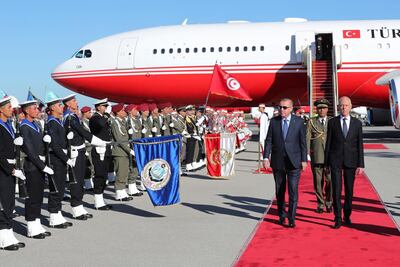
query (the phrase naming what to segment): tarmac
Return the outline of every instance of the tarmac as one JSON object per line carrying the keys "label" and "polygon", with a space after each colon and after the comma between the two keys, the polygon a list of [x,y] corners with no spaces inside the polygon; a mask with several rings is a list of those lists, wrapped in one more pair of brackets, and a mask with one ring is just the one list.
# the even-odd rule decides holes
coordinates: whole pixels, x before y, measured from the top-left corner
{"label": "tarmac", "polygon": [[[236,166],[235,175],[228,179],[214,179],[207,177],[205,169],[189,173],[189,176],[180,178],[181,203],[172,206],[160,207],[153,207],[147,195],[136,197],[130,202],[115,202],[113,186],[108,186],[105,193],[106,201],[114,207],[113,211],[98,211],[93,208],[93,193],[86,194],[84,200],[87,210],[94,215],[93,219],[86,221],[73,220],[69,203],[63,202],[64,216],[75,225],[67,229],[56,229],[48,228],[48,220],[47,203],[42,208],[42,223],[53,235],[43,240],[34,240],[26,237],[26,223],[23,216],[16,217],[14,227],[17,238],[26,244],[26,248],[13,252],[0,251],[1,266],[163,266],[219,266],[231,266],[249,241],[260,220],[274,198],[274,183],[272,174],[253,174],[257,167],[257,144],[255,135],[253,141],[247,142],[247,150],[236,155]],[[365,143],[383,143],[389,150],[365,150],[366,172],[399,229],[400,221],[400,181],[398,173],[400,169],[400,132],[392,127],[364,127]],[[23,213],[23,204],[17,199],[17,213]]]}

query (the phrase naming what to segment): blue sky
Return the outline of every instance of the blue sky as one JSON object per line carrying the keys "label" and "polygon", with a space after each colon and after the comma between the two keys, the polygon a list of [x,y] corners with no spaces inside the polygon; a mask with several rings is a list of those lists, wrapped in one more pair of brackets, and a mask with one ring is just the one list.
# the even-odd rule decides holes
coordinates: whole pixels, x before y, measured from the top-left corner
{"label": "blue sky", "polygon": [[[3,1],[0,5],[0,88],[9,94],[14,95],[21,101],[26,99],[29,86],[36,96],[44,99],[45,89],[53,91],[61,97],[71,93],[57,84],[51,79],[50,74],[54,67],[67,59],[80,47],[86,43],[109,35],[130,30],[155,26],[181,24],[188,17],[188,23],[221,23],[231,20],[248,20],[254,22],[280,21],[287,17],[302,17],[312,20],[395,19],[399,19],[400,0],[362,1],[344,1],[340,0],[326,1],[266,1],[227,1],[223,0],[181,1],[125,1],[121,0],[107,1],[77,1],[73,0],[65,1]],[[80,106],[92,104],[93,100],[79,95]]]}

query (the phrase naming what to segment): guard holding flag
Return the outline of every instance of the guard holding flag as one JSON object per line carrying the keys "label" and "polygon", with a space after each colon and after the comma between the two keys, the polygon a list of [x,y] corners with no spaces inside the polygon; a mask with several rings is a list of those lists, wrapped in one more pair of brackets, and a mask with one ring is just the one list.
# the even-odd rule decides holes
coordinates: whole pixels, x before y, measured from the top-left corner
{"label": "guard holding flag", "polygon": [[[111,163],[112,159],[111,152],[111,145],[107,144],[106,146],[99,146],[95,147],[92,151],[92,158],[94,166],[95,173],[94,180],[94,204],[96,209],[101,210],[108,210],[112,208],[112,206],[108,205],[104,202],[103,193],[106,187],[106,184],[109,167]],[[95,103],[95,107],[96,111],[91,118],[89,122],[89,126],[92,134],[98,138],[105,141],[110,143],[112,139],[110,123],[110,114],[106,113],[106,109],[108,105],[108,99],[106,98]]]}
{"label": "guard holding flag", "polygon": [[23,144],[23,140],[21,137],[15,138],[15,133],[10,121],[13,111],[11,104],[11,98],[7,96],[1,96],[0,103],[0,184],[0,248],[5,250],[14,251],[19,249],[25,247],[25,244],[20,242],[15,238],[12,226],[12,217],[15,204],[15,177],[24,180],[26,179],[22,171],[15,169],[15,145],[21,146]]}
{"label": "guard holding flag", "polygon": [[45,165],[44,146],[44,142],[50,143],[51,139],[49,135],[44,136],[36,122],[34,121],[39,115],[38,105],[36,100],[29,100],[20,104],[25,116],[20,125],[20,132],[24,140],[30,140],[23,143],[22,149],[26,156],[24,163],[24,172],[26,175],[27,180],[26,181],[29,198],[26,199],[25,204],[25,218],[27,222],[27,236],[37,239],[43,239],[47,236],[51,236],[51,233],[46,231],[41,224],[40,219],[44,192],[45,174],[54,175],[54,171],[50,167]]}

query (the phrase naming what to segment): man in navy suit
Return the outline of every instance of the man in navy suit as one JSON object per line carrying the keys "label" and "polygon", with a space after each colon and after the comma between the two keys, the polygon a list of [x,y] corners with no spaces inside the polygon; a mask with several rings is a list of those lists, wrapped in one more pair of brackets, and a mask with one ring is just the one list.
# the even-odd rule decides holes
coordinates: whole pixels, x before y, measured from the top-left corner
{"label": "man in navy suit", "polygon": [[[264,156],[264,167],[267,168],[271,167],[273,170],[279,218],[279,224],[284,225],[287,216],[289,220],[289,227],[295,228],[295,219],[298,200],[298,185],[301,171],[306,169],[307,163],[307,156],[306,133],[303,119],[291,114],[293,109],[293,100],[285,98],[280,101],[280,115],[271,119],[265,143]],[[287,214],[285,208],[286,179],[288,181],[289,199],[289,209]]]}
{"label": "man in navy suit", "polygon": [[330,168],[331,173],[333,196],[333,203],[335,218],[335,223],[333,228],[337,229],[341,227],[342,222],[342,218],[341,214],[342,210],[341,202],[342,182],[342,175],[344,178],[345,195],[344,210],[344,224],[351,225],[350,217],[352,210],[352,204],[354,181],[356,173],[362,173],[364,166],[363,139],[362,136],[362,126],[361,121],[350,116],[350,112],[352,107],[351,101],[349,97],[343,96],[339,100],[340,115],[328,121],[328,128],[325,155],[325,164]]}

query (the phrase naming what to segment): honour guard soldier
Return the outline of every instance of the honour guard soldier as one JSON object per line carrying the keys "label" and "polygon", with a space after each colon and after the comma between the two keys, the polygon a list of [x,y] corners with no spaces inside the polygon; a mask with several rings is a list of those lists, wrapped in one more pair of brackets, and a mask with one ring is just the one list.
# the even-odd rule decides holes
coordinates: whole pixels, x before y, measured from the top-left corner
{"label": "honour guard soldier", "polygon": [[324,167],[325,157],[325,148],[327,133],[327,123],[330,118],[327,115],[330,102],[326,99],[322,99],[315,102],[314,104],[317,108],[318,116],[310,119],[307,125],[307,143],[308,153],[311,159],[311,164],[314,181],[314,188],[317,200],[317,206],[316,213],[322,213],[325,206],[328,213],[332,212],[332,189],[330,172]]}
{"label": "honour guard soldier", "polygon": [[47,92],[45,101],[47,105],[48,115],[47,123],[44,125],[44,129],[47,131],[51,138],[50,149],[51,149],[49,153],[50,159],[54,173],[52,181],[56,183],[55,186],[49,182],[49,186],[52,187],[50,191],[57,189],[57,192],[50,193],[48,199],[48,208],[50,215],[50,221],[49,223],[50,227],[63,229],[73,225],[63,217],[61,212],[62,206],[62,201],[66,184],[67,164],[72,167],[74,166],[73,160],[69,159],[67,153],[67,148],[66,135],[62,121],[63,111],[63,107],[61,103],[62,99],[57,97],[53,92]]}
{"label": "honour guard soldier", "polygon": [[158,109],[157,105],[153,103],[154,104],[149,104],[149,110],[151,114],[149,117],[150,122],[151,126],[151,130],[153,137],[157,137],[161,136],[161,125],[159,116]]}
{"label": "honour guard soldier", "polygon": [[20,125],[20,132],[24,140],[30,140],[23,143],[22,149],[26,156],[24,163],[24,172],[26,175],[26,181],[29,198],[26,199],[25,204],[25,218],[27,222],[27,236],[37,239],[42,239],[52,234],[44,229],[40,221],[41,209],[43,202],[45,175],[54,175],[54,171],[50,167],[45,165],[44,146],[44,142],[50,143],[51,139],[48,135],[44,136],[36,122],[34,121],[37,117],[39,113],[37,101],[35,100],[29,100],[20,104],[25,116]]}
{"label": "honour guard soldier", "polygon": [[113,161],[116,174],[115,190],[116,194],[116,200],[123,201],[129,201],[134,199],[128,195],[125,189],[129,172],[129,163],[130,155],[134,157],[134,153],[130,146],[129,141],[129,137],[125,119],[126,117],[126,113],[124,109],[124,105],[121,103],[112,106],[112,111],[115,117],[112,122],[111,127],[114,144],[112,150]]}
{"label": "honour guard soldier", "polygon": [[141,119],[140,117],[142,127],[141,132],[142,134],[142,138],[154,137],[153,136],[151,129],[152,131],[152,126],[151,122],[149,118],[149,105],[144,103],[138,106],[138,110],[141,112]]}
{"label": "honour guard soldier", "polygon": [[70,184],[72,212],[75,219],[82,220],[86,220],[93,217],[93,215],[88,213],[83,206],[83,202],[82,201],[84,193],[83,185],[84,181],[86,165],[85,146],[85,140],[90,142],[92,146],[106,147],[106,142],[93,135],[83,127],[78,116],[78,103],[75,97],[75,94],[72,94],[62,99],[65,106],[64,117],[64,128],[66,132],[69,143],[68,149],[70,150],[70,158],[75,161],[75,166],[69,171],[73,173],[76,179],[77,184]]}
{"label": "honour guard soldier", "polygon": [[[190,136],[187,131],[186,122],[186,108],[187,107],[183,106],[177,108],[178,116],[177,114],[176,120],[173,116],[172,121],[172,133],[175,134],[181,134],[182,136],[182,145],[180,157],[181,171],[182,172],[183,166],[184,168],[183,162],[186,161],[187,140]],[[180,173],[183,175],[187,175],[185,173]],[[186,166],[185,169],[186,171]]]}
{"label": "honour guard soldier", "polygon": [[[125,106],[125,110],[128,115],[127,118],[127,127],[130,139],[130,140],[135,139],[140,139],[142,135],[141,131],[142,127],[140,116],[137,105],[132,104]],[[134,156],[131,156],[132,159],[129,164],[128,187],[128,196],[140,196],[144,194],[139,191],[136,182],[138,177],[139,177],[136,160]],[[140,186],[139,184],[140,189],[144,190],[146,189],[139,178],[140,182]]]}
{"label": "honour guard soldier", "polygon": [[201,140],[202,139],[198,136],[198,132],[197,127],[195,123],[196,119],[195,116],[195,107],[192,105],[188,105],[186,108],[186,125],[187,131],[191,137],[187,139],[186,167],[186,170],[190,171],[198,169],[200,167],[198,163],[194,162],[195,156],[195,150],[196,142]]}
{"label": "honour guard soldier", "polygon": [[171,116],[172,108],[172,107],[171,103],[161,103],[159,106],[161,113],[159,117],[160,118],[161,132],[163,136],[170,136],[172,133],[172,129],[173,125]]}
{"label": "honour guard soldier", "polygon": [[[86,151],[85,156],[86,154],[86,169],[85,173],[84,186],[85,190],[89,191],[93,191],[93,183],[94,169],[92,160],[91,155],[92,145],[86,139],[85,141]],[[82,125],[86,130],[90,132],[89,123],[89,121],[92,115],[91,108],[87,106],[81,107]]]}
{"label": "honour guard soldier", "polygon": [[24,143],[22,137],[15,138],[15,133],[10,119],[13,113],[11,102],[11,98],[7,96],[3,96],[0,100],[0,179],[0,249],[12,251],[25,247],[25,244],[20,242],[15,238],[12,226],[12,217],[15,204],[15,177],[25,181],[26,177],[22,171],[15,168],[15,146],[20,146]]}
{"label": "honour guard soldier", "polygon": [[110,125],[111,119],[110,114],[106,113],[106,110],[108,105],[108,99],[106,98],[95,103],[95,107],[96,111],[91,118],[89,122],[89,125],[91,133],[98,138],[109,143],[105,146],[99,146],[92,150],[92,157],[94,168],[95,173],[94,180],[94,200],[95,208],[99,210],[108,210],[112,208],[112,205],[107,205],[104,201],[103,194],[106,187],[106,183],[110,164],[112,160],[111,151],[111,147],[110,143],[112,139],[111,129]]}

